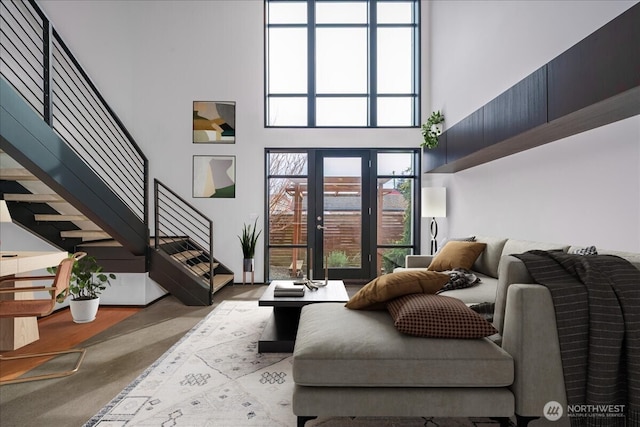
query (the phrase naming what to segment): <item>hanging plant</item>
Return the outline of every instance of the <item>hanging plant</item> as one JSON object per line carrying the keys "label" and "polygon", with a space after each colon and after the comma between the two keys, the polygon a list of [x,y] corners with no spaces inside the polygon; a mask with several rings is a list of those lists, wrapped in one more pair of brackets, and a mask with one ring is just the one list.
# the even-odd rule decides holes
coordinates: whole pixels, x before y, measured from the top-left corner
{"label": "hanging plant", "polygon": [[421,147],[425,147],[431,149],[437,147],[438,143],[438,138],[442,133],[443,129],[442,124],[444,121],[444,115],[439,111],[434,111],[430,116],[427,121],[422,125],[421,130],[424,140],[421,144]]}

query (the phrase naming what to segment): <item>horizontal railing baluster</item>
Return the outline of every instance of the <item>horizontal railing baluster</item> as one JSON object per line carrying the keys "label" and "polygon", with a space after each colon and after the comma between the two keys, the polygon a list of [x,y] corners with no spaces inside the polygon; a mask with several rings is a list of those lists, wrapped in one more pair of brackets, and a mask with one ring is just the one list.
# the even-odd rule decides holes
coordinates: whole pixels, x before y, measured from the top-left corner
{"label": "horizontal railing baluster", "polygon": [[[53,108],[51,126],[58,134],[78,155],[144,223],[148,225],[148,162],[143,153],[68,49],[63,41],[34,1],[2,1],[0,7],[1,22],[0,31],[0,73],[43,118],[50,98]],[[43,57],[51,49],[44,44],[51,39],[52,62]],[[46,75],[51,75],[52,87],[48,88],[44,80]],[[48,62],[51,70],[43,69]]]}
{"label": "horizontal railing baluster", "polygon": [[[213,269],[213,242],[212,233],[213,225],[212,221],[176,193],[155,178],[154,183],[155,233],[155,250],[162,250],[161,238],[183,238],[188,239],[176,245],[183,251],[190,250],[200,250],[209,260],[209,281],[210,291],[213,292],[213,280],[214,276]],[[185,264],[196,276],[202,276],[201,272],[190,265]]]}

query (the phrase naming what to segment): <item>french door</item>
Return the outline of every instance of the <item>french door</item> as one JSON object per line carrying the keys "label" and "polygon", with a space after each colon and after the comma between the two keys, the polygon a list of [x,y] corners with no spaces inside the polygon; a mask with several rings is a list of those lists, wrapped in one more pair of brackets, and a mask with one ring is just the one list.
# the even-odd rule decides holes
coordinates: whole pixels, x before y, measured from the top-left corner
{"label": "french door", "polygon": [[365,281],[403,265],[405,254],[415,253],[419,245],[419,216],[416,211],[419,191],[419,151],[408,150],[344,149],[305,149],[298,151],[279,149],[266,149],[267,184],[266,189],[266,276],[267,281],[307,276],[315,280],[338,279]]}
{"label": "french door", "polygon": [[370,187],[370,152],[366,150],[316,150],[315,155],[315,168],[310,179],[310,187],[314,193],[309,205],[310,237],[312,279],[360,279],[369,277],[371,268],[371,238],[373,230],[371,228],[371,198],[368,190]]}

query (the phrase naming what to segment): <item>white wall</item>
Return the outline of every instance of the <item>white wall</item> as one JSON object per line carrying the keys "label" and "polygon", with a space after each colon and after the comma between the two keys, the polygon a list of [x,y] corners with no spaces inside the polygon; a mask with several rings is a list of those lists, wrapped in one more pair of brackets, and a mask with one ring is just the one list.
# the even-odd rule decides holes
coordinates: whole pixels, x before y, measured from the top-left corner
{"label": "white wall", "polygon": [[[214,255],[236,273],[236,281],[241,281],[242,254],[237,237],[244,223],[257,213],[264,221],[264,147],[417,147],[422,139],[418,129],[351,130],[313,129],[264,129],[263,42],[264,14],[262,1],[110,1],[39,1],[55,27],[149,158],[151,179],[158,178],[212,219],[214,223]],[[236,145],[201,144],[197,146],[191,143],[192,105],[193,100],[236,101]],[[192,199],[192,155],[236,155],[237,181],[235,199]],[[256,282],[264,281],[262,237],[256,255]]]}
{"label": "white wall", "polygon": [[[252,214],[264,215],[264,147],[417,147],[421,140],[419,129],[265,129],[263,109],[263,1],[84,1],[49,0],[38,2],[150,160],[150,178],[158,178],[214,220],[214,255],[236,272],[236,281],[241,280],[241,250],[236,236]],[[427,175],[423,183],[449,186],[449,217],[442,221],[441,236],[471,233],[508,235],[532,239],[594,244],[615,249],[640,250],[640,190],[638,117],[453,175]],[[433,48],[433,59],[423,58],[423,118],[434,109],[443,109],[449,125],[455,123],[631,6],[630,1],[423,1],[423,21],[432,27],[423,27],[423,46]],[[191,144],[191,103],[195,100],[236,101],[237,141],[236,145]],[[235,199],[191,199],[192,155],[237,155],[237,194]],[[571,181],[576,193],[566,194],[550,177]],[[256,255],[257,281],[264,280],[261,244]],[[593,189],[606,189],[608,208],[596,202]],[[428,227],[424,222],[423,249],[428,245]],[[574,154],[570,147],[579,146],[582,151]]]}
{"label": "white wall", "polygon": [[[526,239],[598,246],[603,248],[640,251],[640,115],[632,118],[451,175],[437,174],[423,177],[424,185],[443,185],[449,188],[448,218],[442,221],[443,237],[473,234],[510,236]],[[636,3],[631,1],[437,1],[430,3],[431,45],[433,52],[430,83],[432,109],[442,109],[450,127]]]}
{"label": "white wall", "polygon": [[[116,279],[110,280],[110,285],[101,295],[101,304],[108,305],[135,305],[144,306],[158,299],[167,293],[163,288],[149,278],[148,273],[143,274],[131,273],[116,273]],[[41,239],[14,223],[0,223],[0,249],[4,251],[56,251],[61,250]],[[28,272],[28,275],[49,275],[46,269]],[[57,303],[55,309],[69,306],[69,298],[63,303]],[[35,293],[37,297],[46,298],[47,293],[39,294]]]}

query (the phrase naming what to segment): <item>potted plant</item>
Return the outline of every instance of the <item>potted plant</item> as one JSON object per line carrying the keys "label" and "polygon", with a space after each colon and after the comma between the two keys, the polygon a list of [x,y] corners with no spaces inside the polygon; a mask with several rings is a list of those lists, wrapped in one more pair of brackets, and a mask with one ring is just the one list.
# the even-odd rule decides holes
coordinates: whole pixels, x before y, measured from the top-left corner
{"label": "potted plant", "polygon": [[434,111],[431,115],[426,122],[422,125],[421,129],[424,140],[421,144],[421,147],[425,147],[431,149],[437,147],[438,143],[438,137],[442,134],[443,130],[444,115],[439,111]]}
{"label": "potted plant", "polygon": [[[103,269],[93,256],[79,256],[75,254],[69,257],[76,257],[77,261],[73,265],[68,291],[57,296],[57,301],[62,302],[69,296],[71,297],[70,308],[73,319],[75,323],[86,323],[95,320],[99,305],[101,292],[105,290],[107,285],[110,285],[110,279],[117,279],[113,273],[102,273]],[[58,267],[53,267],[46,269],[51,273],[55,273]]]}
{"label": "potted plant", "polygon": [[257,222],[258,218],[256,218],[253,225],[243,224],[242,236],[238,236],[241,244],[243,255],[243,272],[253,272],[254,266],[254,258],[257,241],[261,231],[257,231]]}

